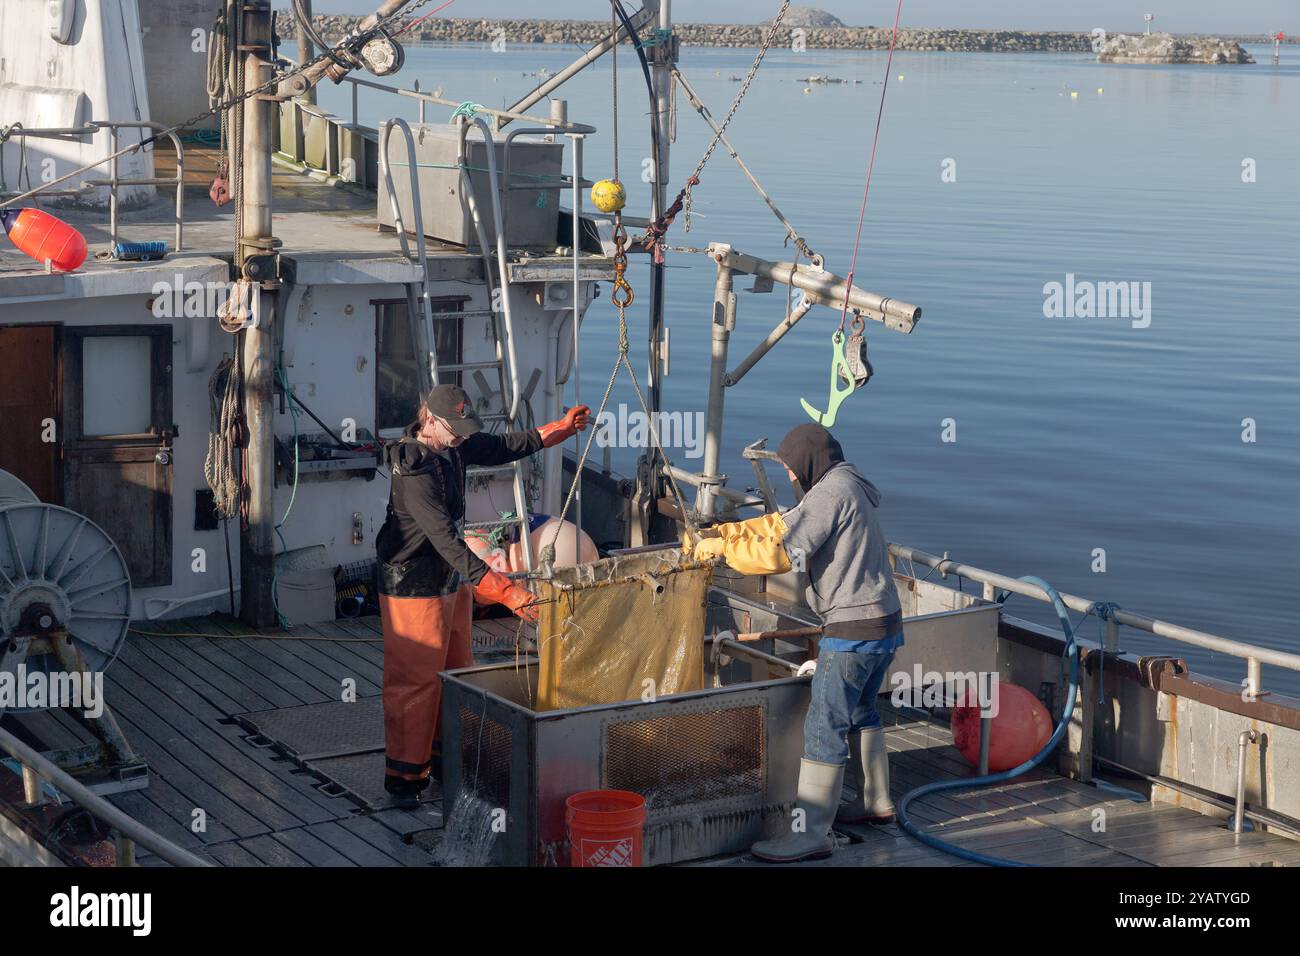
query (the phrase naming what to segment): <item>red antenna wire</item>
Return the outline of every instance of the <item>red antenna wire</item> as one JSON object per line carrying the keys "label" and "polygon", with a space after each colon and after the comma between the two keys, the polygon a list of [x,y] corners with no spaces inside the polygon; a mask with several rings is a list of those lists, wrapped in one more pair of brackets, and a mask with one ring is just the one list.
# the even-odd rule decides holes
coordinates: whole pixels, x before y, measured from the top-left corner
{"label": "red antenna wire", "polygon": [[846,293],[838,329],[843,332],[854,277],[861,236],[868,200],[870,185],[889,80],[892,69],[892,57],[895,47],[901,13],[902,0],[899,0],[890,44],[885,77],[872,144],[868,169],[862,202],[856,231],[851,263],[846,282]]}

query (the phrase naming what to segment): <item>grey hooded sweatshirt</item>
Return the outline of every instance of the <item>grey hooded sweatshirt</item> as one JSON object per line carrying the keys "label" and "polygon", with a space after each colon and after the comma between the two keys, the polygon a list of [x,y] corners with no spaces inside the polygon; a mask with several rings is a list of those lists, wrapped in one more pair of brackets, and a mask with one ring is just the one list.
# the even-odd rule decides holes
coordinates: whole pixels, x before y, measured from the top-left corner
{"label": "grey hooded sweatshirt", "polygon": [[844,459],[839,443],[820,425],[809,423],[795,428],[782,442],[777,454],[795,475],[802,495],[797,505],[782,515],[788,529],[783,542],[794,568],[803,567],[809,573],[808,605],[821,617],[830,635],[832,624],[889,618],[902,610],[888,559],[888,544],[878,521],[879,490]]}

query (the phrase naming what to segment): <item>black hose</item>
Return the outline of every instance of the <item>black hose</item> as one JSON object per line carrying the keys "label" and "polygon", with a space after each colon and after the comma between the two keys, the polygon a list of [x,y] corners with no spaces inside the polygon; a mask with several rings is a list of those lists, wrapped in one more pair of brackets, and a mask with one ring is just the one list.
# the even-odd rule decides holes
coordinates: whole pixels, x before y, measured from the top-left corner
{"label": "black hose", "polygon": [[611,5],[627,32],[640,61],[646,85],[650,106],[652,148],[654,152],[654,160],[655,188],[652,194],[652,219],[657,219],[661,214],[659,203],[660,171],[659,166],[662,155],[660,148],[658,114],[656,107],[654,88],[648,60],[645,54],[638,34],[628,15],[623,8],[620,0],[611,0]]}

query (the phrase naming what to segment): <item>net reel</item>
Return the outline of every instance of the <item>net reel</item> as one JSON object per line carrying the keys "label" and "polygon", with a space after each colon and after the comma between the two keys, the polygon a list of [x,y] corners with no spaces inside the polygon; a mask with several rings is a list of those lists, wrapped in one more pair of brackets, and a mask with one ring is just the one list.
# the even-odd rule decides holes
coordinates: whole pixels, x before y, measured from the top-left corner
{"label": "net reel", "polygon": [[[56,672],[97,673],[108,668],[125,642],[130,620],[131,592],[129,571],[119,548],[98,525],[76,512],[40,501],[31,489],[13,475],[0,470],[0,675],[7,673],[17,687],[20,664],[28,681],[36,672],[50,678]],[[22,713],[34,708],[9,706],[9,713]]]}

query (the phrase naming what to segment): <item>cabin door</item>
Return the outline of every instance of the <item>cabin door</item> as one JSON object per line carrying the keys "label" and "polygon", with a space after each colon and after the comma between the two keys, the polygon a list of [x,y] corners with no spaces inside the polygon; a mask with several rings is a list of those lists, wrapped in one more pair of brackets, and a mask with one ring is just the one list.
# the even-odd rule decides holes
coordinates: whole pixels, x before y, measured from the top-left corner
{"label": "cabin door", "polygon": [[64,406],[66,413],[64,448],[64,493],[66,506],[90,518],[106,532],[122,552],[136,588],[171,584],[173,438],[175,434],[172,401],[172,330],[170,326],[114,326],[66,327],[64,331]]}
{"label": "cabin door", "polygon": [[53,325],[0,327],[0,469],[12,474],[28,485],[42,502],[61,504],[62,494],[59,480],[59,400],[57,346],[59,329]]}

